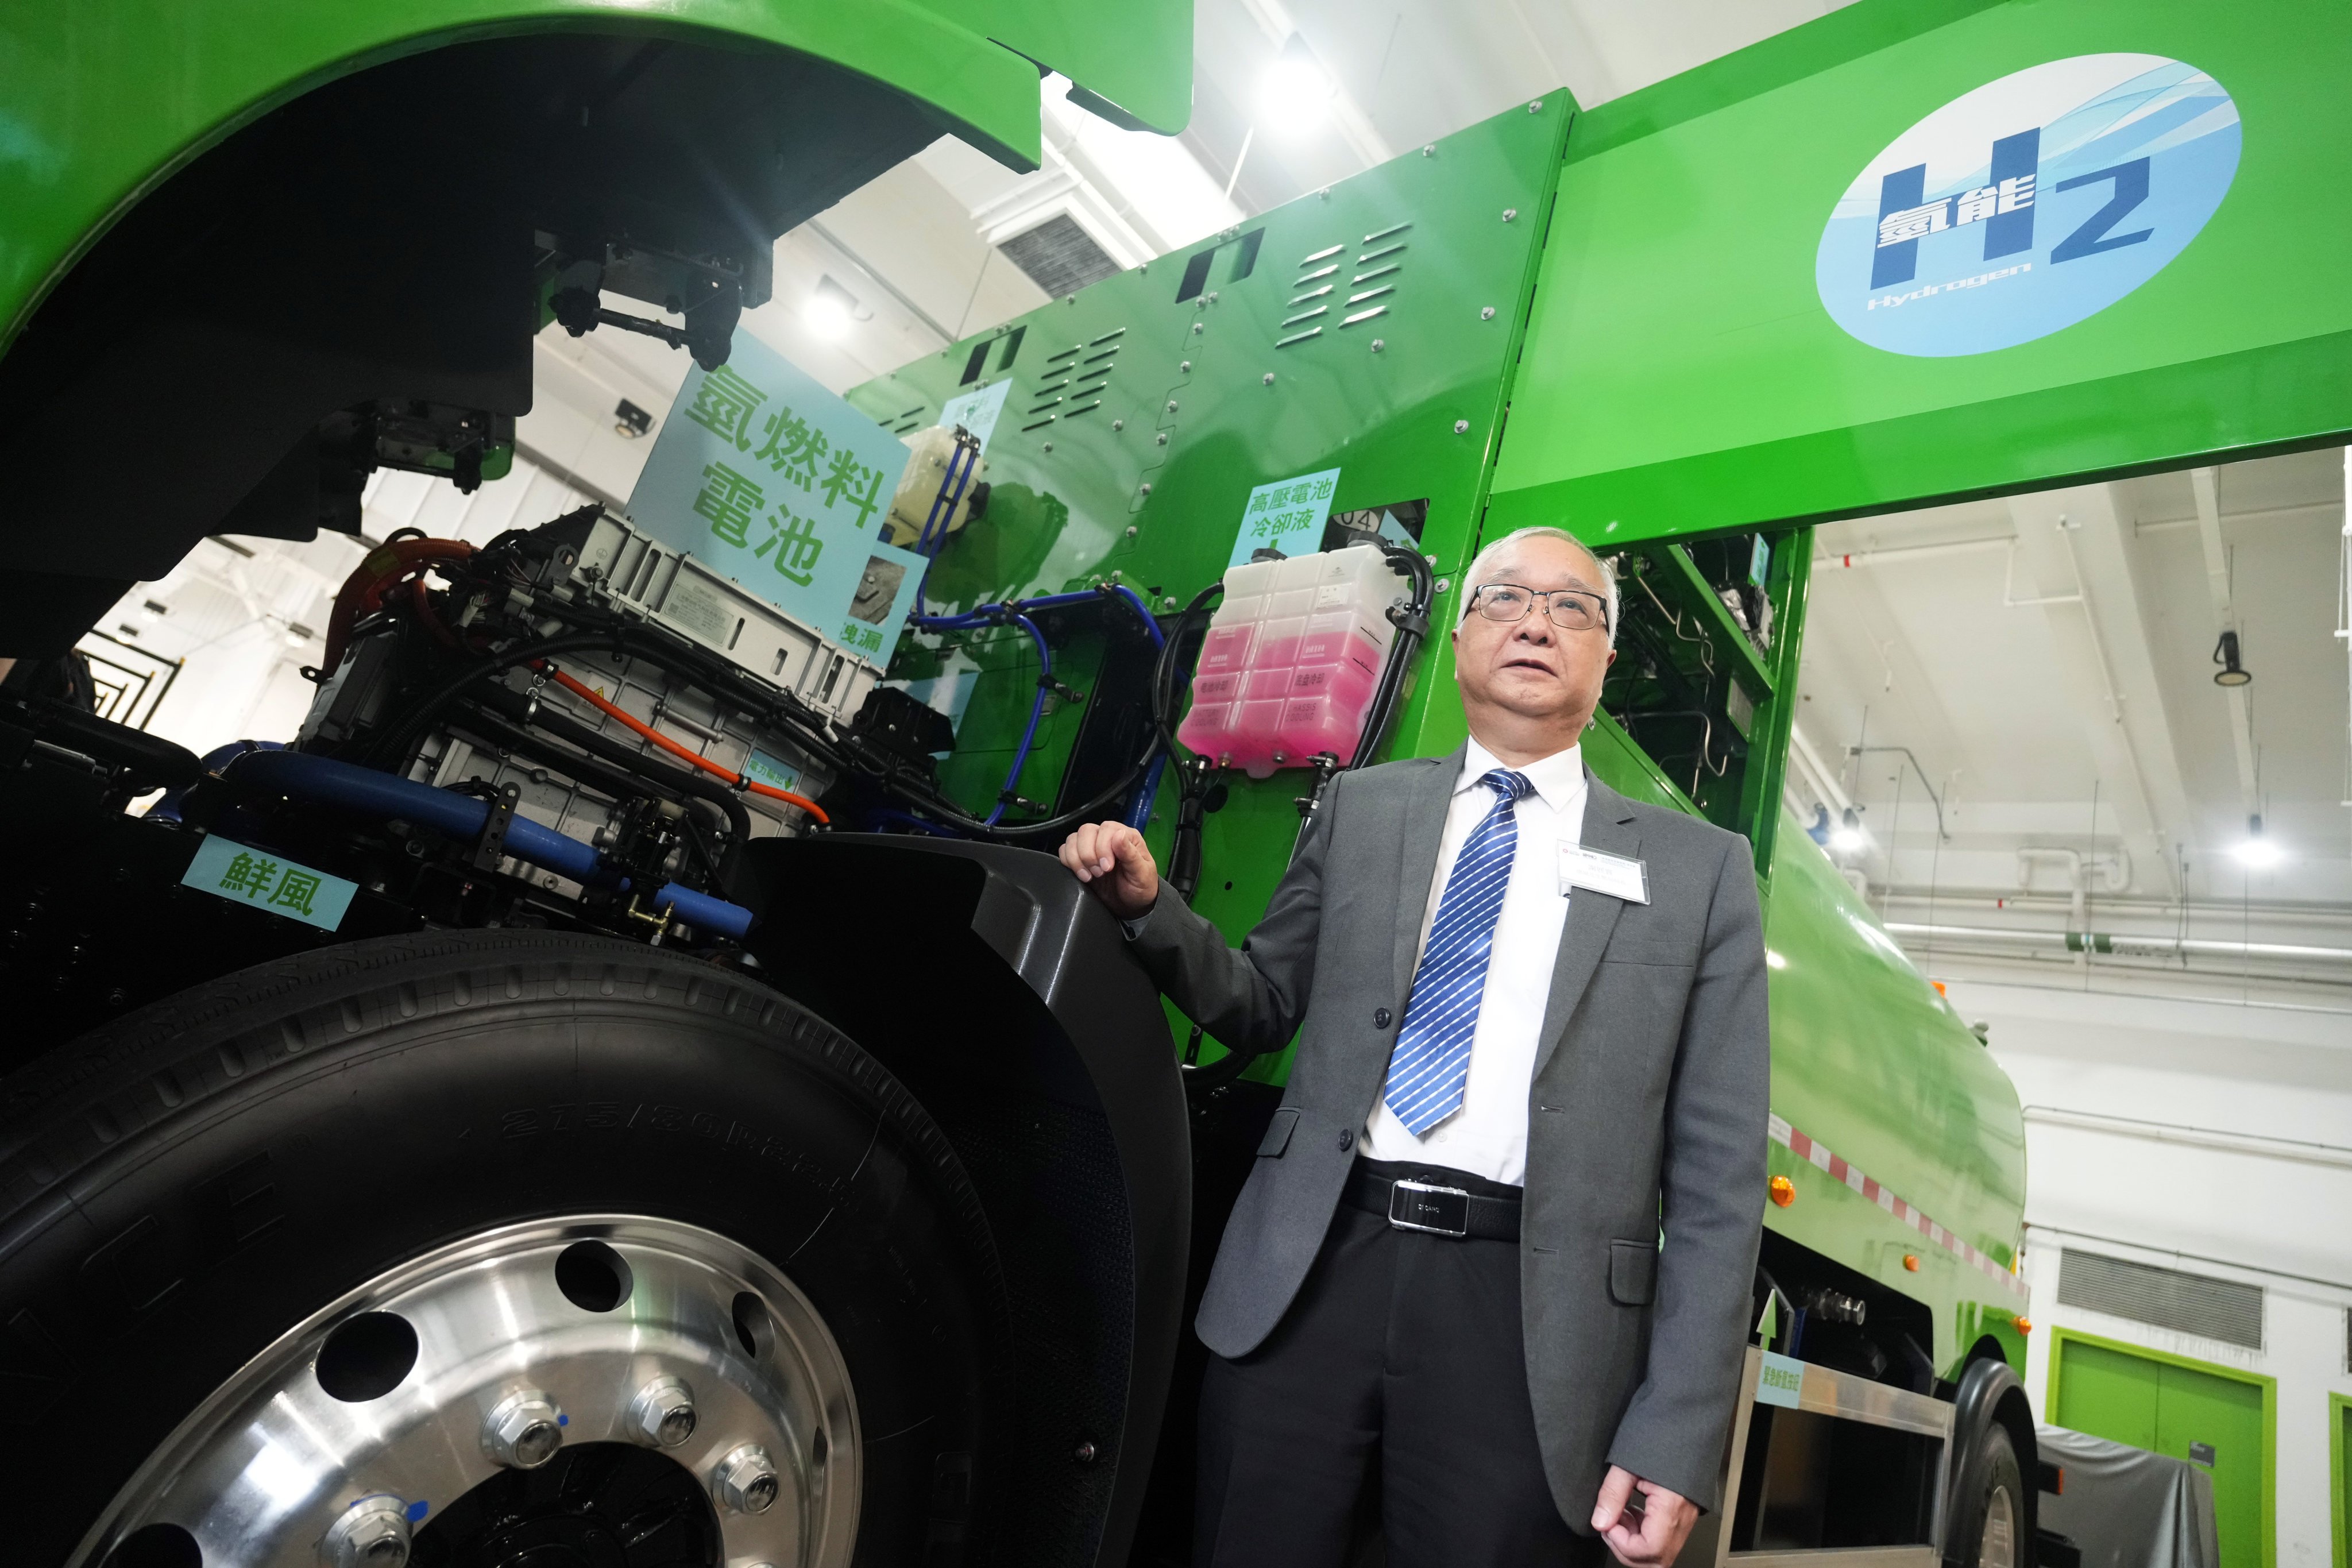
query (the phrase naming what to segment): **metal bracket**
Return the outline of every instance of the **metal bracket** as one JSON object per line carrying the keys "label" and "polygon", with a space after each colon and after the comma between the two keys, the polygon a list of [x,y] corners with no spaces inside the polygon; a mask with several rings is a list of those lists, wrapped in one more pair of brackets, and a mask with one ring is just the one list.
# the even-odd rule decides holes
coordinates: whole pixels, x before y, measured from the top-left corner
{"label": "metal bracket", "polygon": [[492,802],[471,857],[472,868],[481,871],[493,871],[505,857],[504,844],[520,798],[520,785],[509,781],[501,787],[497,800]]}

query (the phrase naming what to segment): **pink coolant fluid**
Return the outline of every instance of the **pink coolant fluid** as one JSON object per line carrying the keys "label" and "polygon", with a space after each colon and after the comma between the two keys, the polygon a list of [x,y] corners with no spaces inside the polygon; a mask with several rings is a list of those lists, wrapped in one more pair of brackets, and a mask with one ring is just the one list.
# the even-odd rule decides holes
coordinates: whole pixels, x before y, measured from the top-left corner
{"label": "pink coolant fluid", "polygon": [[1224,597],[1203,640],[1193,685],[1193,704],[1177,731],[1185,747],[1262,780],[1279,767],[1305,765],[1318,752],[1332,752],[1343,765],[1353,761],[1365,719],[1395,630],[1385,613],[1406,586],[1376,546],[1354,545],[1342,550],[1229,567],[1224,576]]}

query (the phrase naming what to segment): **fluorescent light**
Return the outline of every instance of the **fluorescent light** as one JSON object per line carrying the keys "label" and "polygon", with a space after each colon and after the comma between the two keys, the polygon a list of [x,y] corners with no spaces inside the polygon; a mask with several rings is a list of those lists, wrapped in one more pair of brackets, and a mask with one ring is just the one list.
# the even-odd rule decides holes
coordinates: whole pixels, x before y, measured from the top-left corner
{"label": "fluorescent light", "polygon": [[2260,836],[2248,838],[2235,847],[2232,852],[2243,866],[2255,869],[2268,868],[2280,863],[2284,858],[2284,851],[2274,842]]}
{"label": "fluorescent light", "polygon": [[1861,826],[1856,808],[1850,806],[1844,809],[1840,825],[1831,832],[1828,842],[1832,850],[1848,853],[1859,851],[1867,846],[1869,840]]}
{"label": "fluorescent light", "polygon": [[845,334],[850,324],[850,313],[839,301],[821,294],[811,297],[804,308],[804,320],[810,330],[822,339],[837,340]]}
{"label": "fluorescent light", "polygon": [[2279,864],[2284,858],[2284,850],[2265,836],[2263,819],[2259,814],[2249,817],[2247,838],[2235,847],[2232,852],[2242,864],[2251,869],[2264,869]]}
{"label": "fluorescent light", "polygon": [[856,298],[829,276],[824,276],[803,306],[804,321],[814,333],[824,340],[837,340],[846,333],[854,321],[862,319]]}
{"label": "fluorescent light", "polygon": [[1315,128],[1328,117],[1338,87],[1297,35],[1294,34],[1268,69],[1261,86],[1261,113],[1265,123],[1278,132],[1299,133]]}

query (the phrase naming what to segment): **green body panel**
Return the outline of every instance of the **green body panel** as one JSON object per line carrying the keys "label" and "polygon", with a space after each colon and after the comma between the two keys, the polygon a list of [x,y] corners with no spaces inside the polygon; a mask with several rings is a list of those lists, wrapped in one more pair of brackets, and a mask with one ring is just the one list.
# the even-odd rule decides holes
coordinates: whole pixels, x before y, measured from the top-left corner
{"label": "green body panel", "polygon": [[[1871,0],[1605,107],[1576,127],[1495,488],[1494,519],[1507,525],[1560,518],[1630,538],[1865,511],[2085,475],[2179,464],[2202,455],[2324,442],[2352,427],[2352,299],[2339,286],[2352,215],[2336,200],[2352,141],[2352,102],[2335,85],[2333,66],[2352,50],[2352,10],[2271,0],[2220,10],[2179,0],[2039,0],[1923,5]],[[2234,99],[2243,123],[2242,159],[2221,207],[2179,257],[2137,289],[2074,326],[1997,352],[1933,359],[1883,352],[1847,335],[1816,296],[1815,251],[1831,208],[1865,162],[1922,116],[1983,83],[2050,59],[2109,51],[2167,55],[2210,73]]]}
{"label": "green body panel", "polygon": [[2061,1329],[2054,1337],[2046,1406],[2053,1425],[2187,1461],[2197,1444],[2211,1448],[2213,1462],[2198,1466],[2210,1477],[2221,1568],[2267,1568],[2274,1560],[2274,1379]]}
{"label": "green body panel", "polygon": [[284,0],[74,0],[68,4],[16,4],[0,16],[0,333],[5,348],[51,282],[143,191],[241,125],[321,81],[389,58],[467,39],[538,31],[570,30],[695,37],[744,47],[778,47],[824,58],[895,87],[961,121],[968,139],[1010,161],[1034,166],[1039,150],[1037,63],[1050,65],[1163,131],[1181,130],[1189,110],[1191,7],[1184,0],[1150,0],[1112,8],[1067,0],[871,0],[823,5],[780,0],[670,0],[656,11],[617,0],[403,0],[388,5],[287,5]]}
{"label": "green body panel", "polygon": [[[1010,376],[1013,386],[988,448],[989,513],[941,554],[929,580],[929,603],[940,611],[1113,580],[1180,603],[1222,574],[1254,485],[1339,467],[1335,510],[1423,499],[1431,503],[1422,544],[1444,577],[1474,552],[1477,521],[1546,194],[1571,106],[1559,95],[1534,113],[1517,110],[1276,211],[1239,230],[1119,276],[850,391],[850,401],[896,428],[928,420],[960,390],[975,345],[992,343],[975,386]],[[1024,637],[999,632],[901,648],[891,673],[914,679],[974,664],[985,669],[945,782],[967,806],[992,801],[1026,717],[1035,665]],[[1242,930],[1264,906],[1296,835],[1296,780],[1280,775],[1259,785],[1235,778],[1233,805],[1210,819],[1209,863],[1225,869],[1201,891],[1202,910]],[[1279,349],[1303,258],[1342,245],[1337,292],[1315,303],[1345,300],[1363,237],[1402,224],[1402,268],[1366,286],[1393,285],[1381,316]],[[1451,673],[1443,649],[1422,670],[1389,746],[1393,756],[1444,752],[1464,735],[1458,706],[1427,698]],[[1050,403],[1060,368],[1113,348],[1097,407],[1066,415]],[[1024,792],[1045,799],[1076,737],[1075,713],[1048,715]],[[1098,650],[1083,638],[1056,655],[1056,677],[1087,690]],[[1176,300],[1190,255],[1219,247],[1198,298]],[[1232,275],[1251,233],[1260,233],[1251,274],[1237,284]],[[1449,596],[1442,595],[1434,621],[1450,625]],[[1009,368],[1001,345],[1021,337]]]}
{"label": "green body panel", "polygon": [[[1171,609],[1223,574],[1254,486],[1339,467],[1338,510],[1427,498],[1423,545],[1443,583],[1431,640],[1383,756],[1443,755],[1465,735],[1444,633],[1458,614],[1457,574],[1496,523],[1486,509],[1496,452],[1525,438],[1526,405],[1513,390],[1530,302],[1573,214],[1551,209],[1551,184],[1578,133],[1565,94],[1553,94],[1273,212],[1237,230],[1102,283],[851,391],[851,401],[898,430],[932,422],[945,399],[1009,374],[1013,387],[988,448],[990,509],[939,555],[928,597],[941,612],[1118,580]],[[1678,545],[1642,546],[1650,590],[1710,631],[1755,708],[1745,773],[1723,780],[1664,767],[1605,708],[1584,742],[1595,773],[1633,798],[1738,826],[1752,837],[1769,897],[1775,1109],[1992,1258],[2008,1263],[2021,1240],[2024,1147],[2018,1100],[1982,1047],[1901,954],[1809,837],[1782,825],[1780,802],[1810,566],[1810,538],[1803,529],[1776,532],[1767,588],[1779,630],[1768,654],[1755,651]],[[1776,1143],[1773,1170],[1793,1174],[1800,1200],[1767,1223],[1932,1307],[1937,1365],[1949,1370],[1987,1333],[2022,1366],[2015,1296]],[[902,679],[980,671],[942,781],[968,809],[992,803],[1025,722],[1037,668],[1026,636],[1004,629],[905,639],[891,668]],[[1292,770],[1260,783],[1229,774],[1227,805],[1206,818],[1198,908],[1237,942],[1261,915],[1295,846],[1307,774]],[[1363,285],[1397,284],[1385,314],[1344,329],[1298,312],[1347,296],[1366,238],[1406,223],[1403,269]],[[1082,705],[1052,700],[1020,792],[1050,805],[1078,732]],[[1090,693],[1103,650],[1100,635],[1074,625],[1055,647],[1055,678]],[[1196,300],[1175,299],[1192,256],[1220,247]],[[1172,826],[1173,790],[1164,786],[1148,837],[1164,858]],[[1288,1052],[1255,1063],[1248,1078],[1285,1082]],[[1260,229],[1254,269],[1233,276],[1246,237]],[[1092,361],[1097,376],[1065,379],[1056,369]],[[1322,334],[1279,347],[1280,339],[1317,323]],[[1603,549],[1631,538],[1589,530]],[[1076,390],[1099,405],[1068,413]],[[1175,1041],[1192,1032],[1171,1008]],[[1340,272],[1299,281],[1333,259]],[[1298,298],[1336,280],[1334,296]]]}

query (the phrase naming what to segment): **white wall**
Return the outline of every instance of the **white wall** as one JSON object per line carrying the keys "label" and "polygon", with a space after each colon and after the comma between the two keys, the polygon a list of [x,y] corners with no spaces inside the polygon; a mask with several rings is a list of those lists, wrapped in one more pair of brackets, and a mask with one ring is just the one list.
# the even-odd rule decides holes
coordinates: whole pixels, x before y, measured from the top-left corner
{"label": "white wall", "polygon": [[[1990,1045],[2028,1108],[2028,1245],[2023,1273],[2032,1291],[2027,1390],[2044,1420],[2051,1328],[2063,1326],[2277,1379],[2276,1561],[2285,1568],[2324,1568],[2331,1562],[2327,1424],[2329,1393],[2352,1393],[2347,1364],[2347,1310],[2352,1307],[2352,999],[2340,1006],[2123,995],[2047,984],[1949,978],[1948,995],[1965,1017],[1990,1023]],[[2058,1304],[2059,1259],[2069,1247],[2261,1286],[2265,1292],[2263,1347],[2256,1352]]]}

